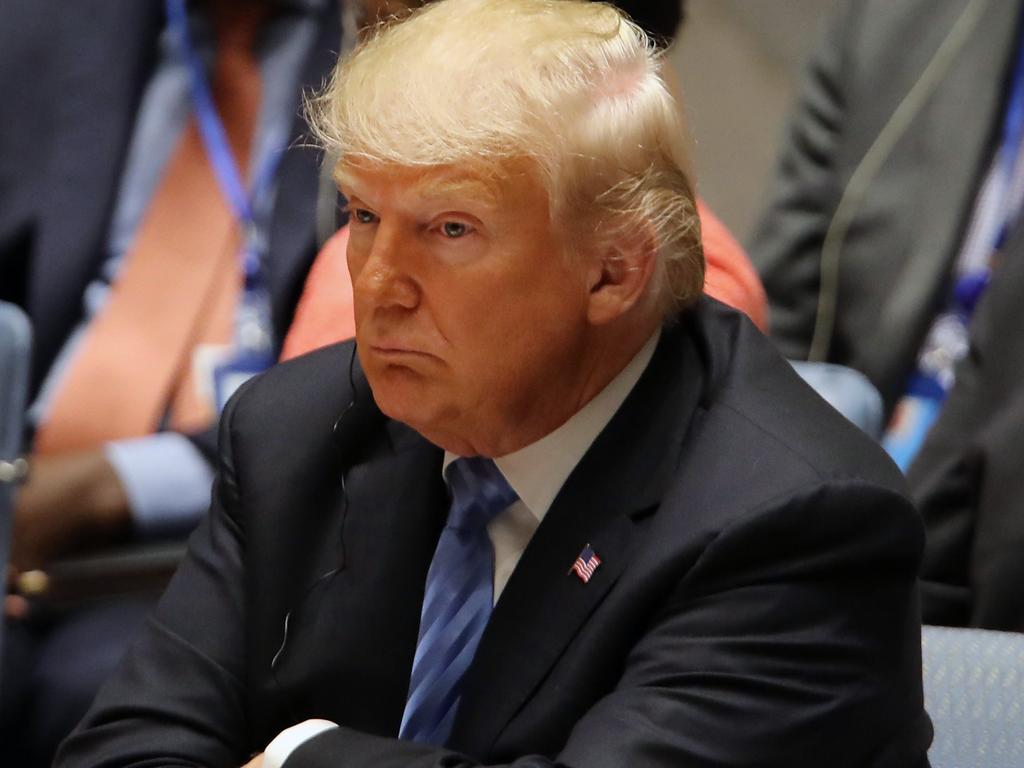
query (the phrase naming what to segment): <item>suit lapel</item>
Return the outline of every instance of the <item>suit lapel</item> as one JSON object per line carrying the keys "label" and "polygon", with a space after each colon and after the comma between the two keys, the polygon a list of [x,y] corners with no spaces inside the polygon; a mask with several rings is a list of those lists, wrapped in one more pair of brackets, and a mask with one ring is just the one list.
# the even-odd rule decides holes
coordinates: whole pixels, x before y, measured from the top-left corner
{"label": "suit lapel", "polygon": [[[1012,74],[1017,48],[1019,3],[991,2],[942,82],[903,141],[913,141],[921,156],[919,163],[928,175],[920,234],[900,273],[893,277],[900,289],[893,292],[881,311],[878,339],[905,339],[916,345],[927,328],[906,332],[914,326],[919,307],[931,305],[962,240],[962,234],[972,212],[979,182],[984,174],[999,135],[1004,98]],[[885,360],[891,356],[906,357],[906,351],[898,345],[880,343],[866,346],[864,367],[872,371],[891,369]],[[923,13],[934,14],[937,10],[929,3]]]}
{"label": "suit lapel", "polygon": [[[685,325],[665,331],[650,365],[628,398],[568,479],[524,553],[494,611],[465,682],[462,701],[449,744],[475,755],[485,755],[504,727],[524,705],[630,563],[638,520],[657,506],[671,478],[688,425],[699,400],[703,368]],[[603,562],[586,585],[569,569],[588,542]]]}
{"label": "suit lapel", "polygon": [[[445,516],[448,502],[440,471],[442,452],[405,426],[383,420],[366,387],[360,387],[365,394],[338,422],[340,465],[335,458],[331,474],[343,478],[343,491],[323,498],[337,524],[335,532],[323,530],[317,548],[310,549],[302,586],[296,596],[288,649],[275,673],[280,686],[296,693],[298,715],[326,717],[367,732],[391,737],[397,732],[405,702],[418,631],[425,578]],[[339,691],[373,691],[373,695],[339,695]],[[338,568],[324,577],[321,570],[335,562]],[[333,542],[341,541],[341,554],[335,553]]]}
{"label": "suit lapel", "polygon": [[63,4],[53,21],[57,28],[54,56],[62,54],[52,86],[55,106],[49,166],[44,170],[47,199],[42,202],[39,248],[34,260],[29,302],[36,325],[35,379],[43,376],[70,326],[80,314],[83,289],[93,275],[104,250],[98,246],[104,236],[132,127],[136,107],[156,49],[154,42],[160,26],[159,4],[150,0],[134,2],[76,2]]}
{"label": "suit lapel", "polygon": [[[441,479],[441,452],[415,435],[409,444],[388,455],[352,468],[347,477],[348,508],[344,529],[345,567],[313,610],[323,619],[318,625],[330,629],[324,634],[310,643],[332,661],[317,689],[323,700],[312,702],[311,713],[343,707],[341,722],[387,737],[397,734],[405,704],[419,627],[425,580],[447,508],[445,487]],[[374,691],[373,697],[344,697],[349,700],[339,703],[338,690]],[[340,631],[346,626],[355,628],[352,632]]]}

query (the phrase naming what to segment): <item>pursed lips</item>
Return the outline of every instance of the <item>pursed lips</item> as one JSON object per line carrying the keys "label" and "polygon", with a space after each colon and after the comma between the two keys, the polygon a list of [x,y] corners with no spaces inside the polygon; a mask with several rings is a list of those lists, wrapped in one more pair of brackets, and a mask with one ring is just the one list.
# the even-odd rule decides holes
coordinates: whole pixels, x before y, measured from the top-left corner
{"label": "pursed lips", "polygon": [[368,345],[373,353],[385,358],[396,357],[433,357],[435,356],[418,348],[407,344],[388,342],[379,342]]}

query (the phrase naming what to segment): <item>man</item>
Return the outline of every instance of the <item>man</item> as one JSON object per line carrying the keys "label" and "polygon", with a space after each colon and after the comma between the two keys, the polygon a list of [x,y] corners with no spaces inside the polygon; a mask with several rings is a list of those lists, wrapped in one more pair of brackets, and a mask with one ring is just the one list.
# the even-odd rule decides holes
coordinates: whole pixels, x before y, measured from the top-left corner
{"label": "man", "polygon": [[952,385],[954,365],[967,348],[967,331],[977,300],[990,280],[999,281],[992,254],[1000,249],[1022,206],[1018,178],[1024,163],[1015,97],[1021,86],[1020,3],[979,0],[845,0],[838,5],[808,69],[799,104],[783,150],[771,200],[751,245],[751,256],[763,277],[771,305],[772,335],[787,357],[839,363],[863,372],[883,395],[886,413],[896,415],[885,444],[903,468],[911,462]]}
{"label": "man", "polygon": [[[29,479],[16,496],[12,561],[20,569],[48,568],[55,559],[91,549],[186,536],[208,506],[217,411],[212,377],[218,363],[237,361],[239,322],[245,302],[240,261],[243,230],[259,233],[251,247],[268,310],[258,323],[264,352],[279,347],[317,244],[318,160],[298,116],[303,86],[319,86],[335,61],[341,37],[337,0],[207,0],[191,3],[150,0],[103,0],[84,4],[17,0],[5,5],[0,40],[0,102],[14,115],[0,129],[0,295],[25,307],[33,323],[34,345]],[[28,765],[49,765],[56,746],[79,719],[152,600],[93,603],[67,612],[31,611],[15,596],[16,617],[7,636],[0,732],[10,764],[18,764],[13,743],[24,741]],[[213,152],[196,107],[196,57],[213,102],[202,122],[220,122],[230,151]],[[243,217],[215,171],[225,166],[239,175],[252,215]]]}
{"label": "man", "polygon": [[247,384],[225,411],[213,508],[147,628],[57,758],[60,766],[180,764],[298,766],[469,765],[570,766],[791,765],[813,759],[827,765],[923,766],[931,729],[922,705],[916,574],[922,539],[916,513],[900,493],[900,476],[877,448],[812,394],[744,317],[699,296],[704,276],[693,194],[683,168],[685,131],[644,35],[609,6],[562,0],[447,0],[427,7],[374,37],[340,67],[315,112],[320,135],[340,159],[334,173],[348,202],[357,339],[292,361]]}

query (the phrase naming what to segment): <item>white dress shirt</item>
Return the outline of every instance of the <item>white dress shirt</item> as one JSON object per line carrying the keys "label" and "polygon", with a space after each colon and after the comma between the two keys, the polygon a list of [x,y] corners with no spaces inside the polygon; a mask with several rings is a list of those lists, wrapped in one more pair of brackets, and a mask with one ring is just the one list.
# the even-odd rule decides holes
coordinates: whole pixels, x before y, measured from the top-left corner
{"label": "white dress shirt", "polygon": [[[494,548],[494,602],[498,600],[527,545],[571,473],[630,393],[651,360],[660,335],[659,329],[648,341],[620,373],[599,393],[562,425],[541,439],[515,452],[494,459],[496,465],[519,498],[494,518],[488,526],[488,534]],[[295,749],[307,740],[337,725],[329,721],[319,719],[302,722],[283,731],[268,746],[264,755],[264,768],[280,768]],[[442,472],[459,456],[446,451]]]}

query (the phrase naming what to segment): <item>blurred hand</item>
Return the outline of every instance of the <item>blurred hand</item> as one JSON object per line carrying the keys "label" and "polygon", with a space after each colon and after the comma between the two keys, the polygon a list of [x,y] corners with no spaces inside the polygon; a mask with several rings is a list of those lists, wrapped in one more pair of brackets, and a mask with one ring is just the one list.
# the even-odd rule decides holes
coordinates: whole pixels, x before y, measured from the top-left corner
{"label": "blurred hand", "polygon": [[16,569],[23,571],[41,567],[56,557],[110,544],[123,539],[130,529],[130,513],[127,496],[116,473],[101,450],[63,455],[31,458],[28,481],[19,488],[15,499],[11,561]]}
{"label": "blurred hand", "polygon": [[262,768],[264,755],[261,753],[245,764],[242,768]]}

